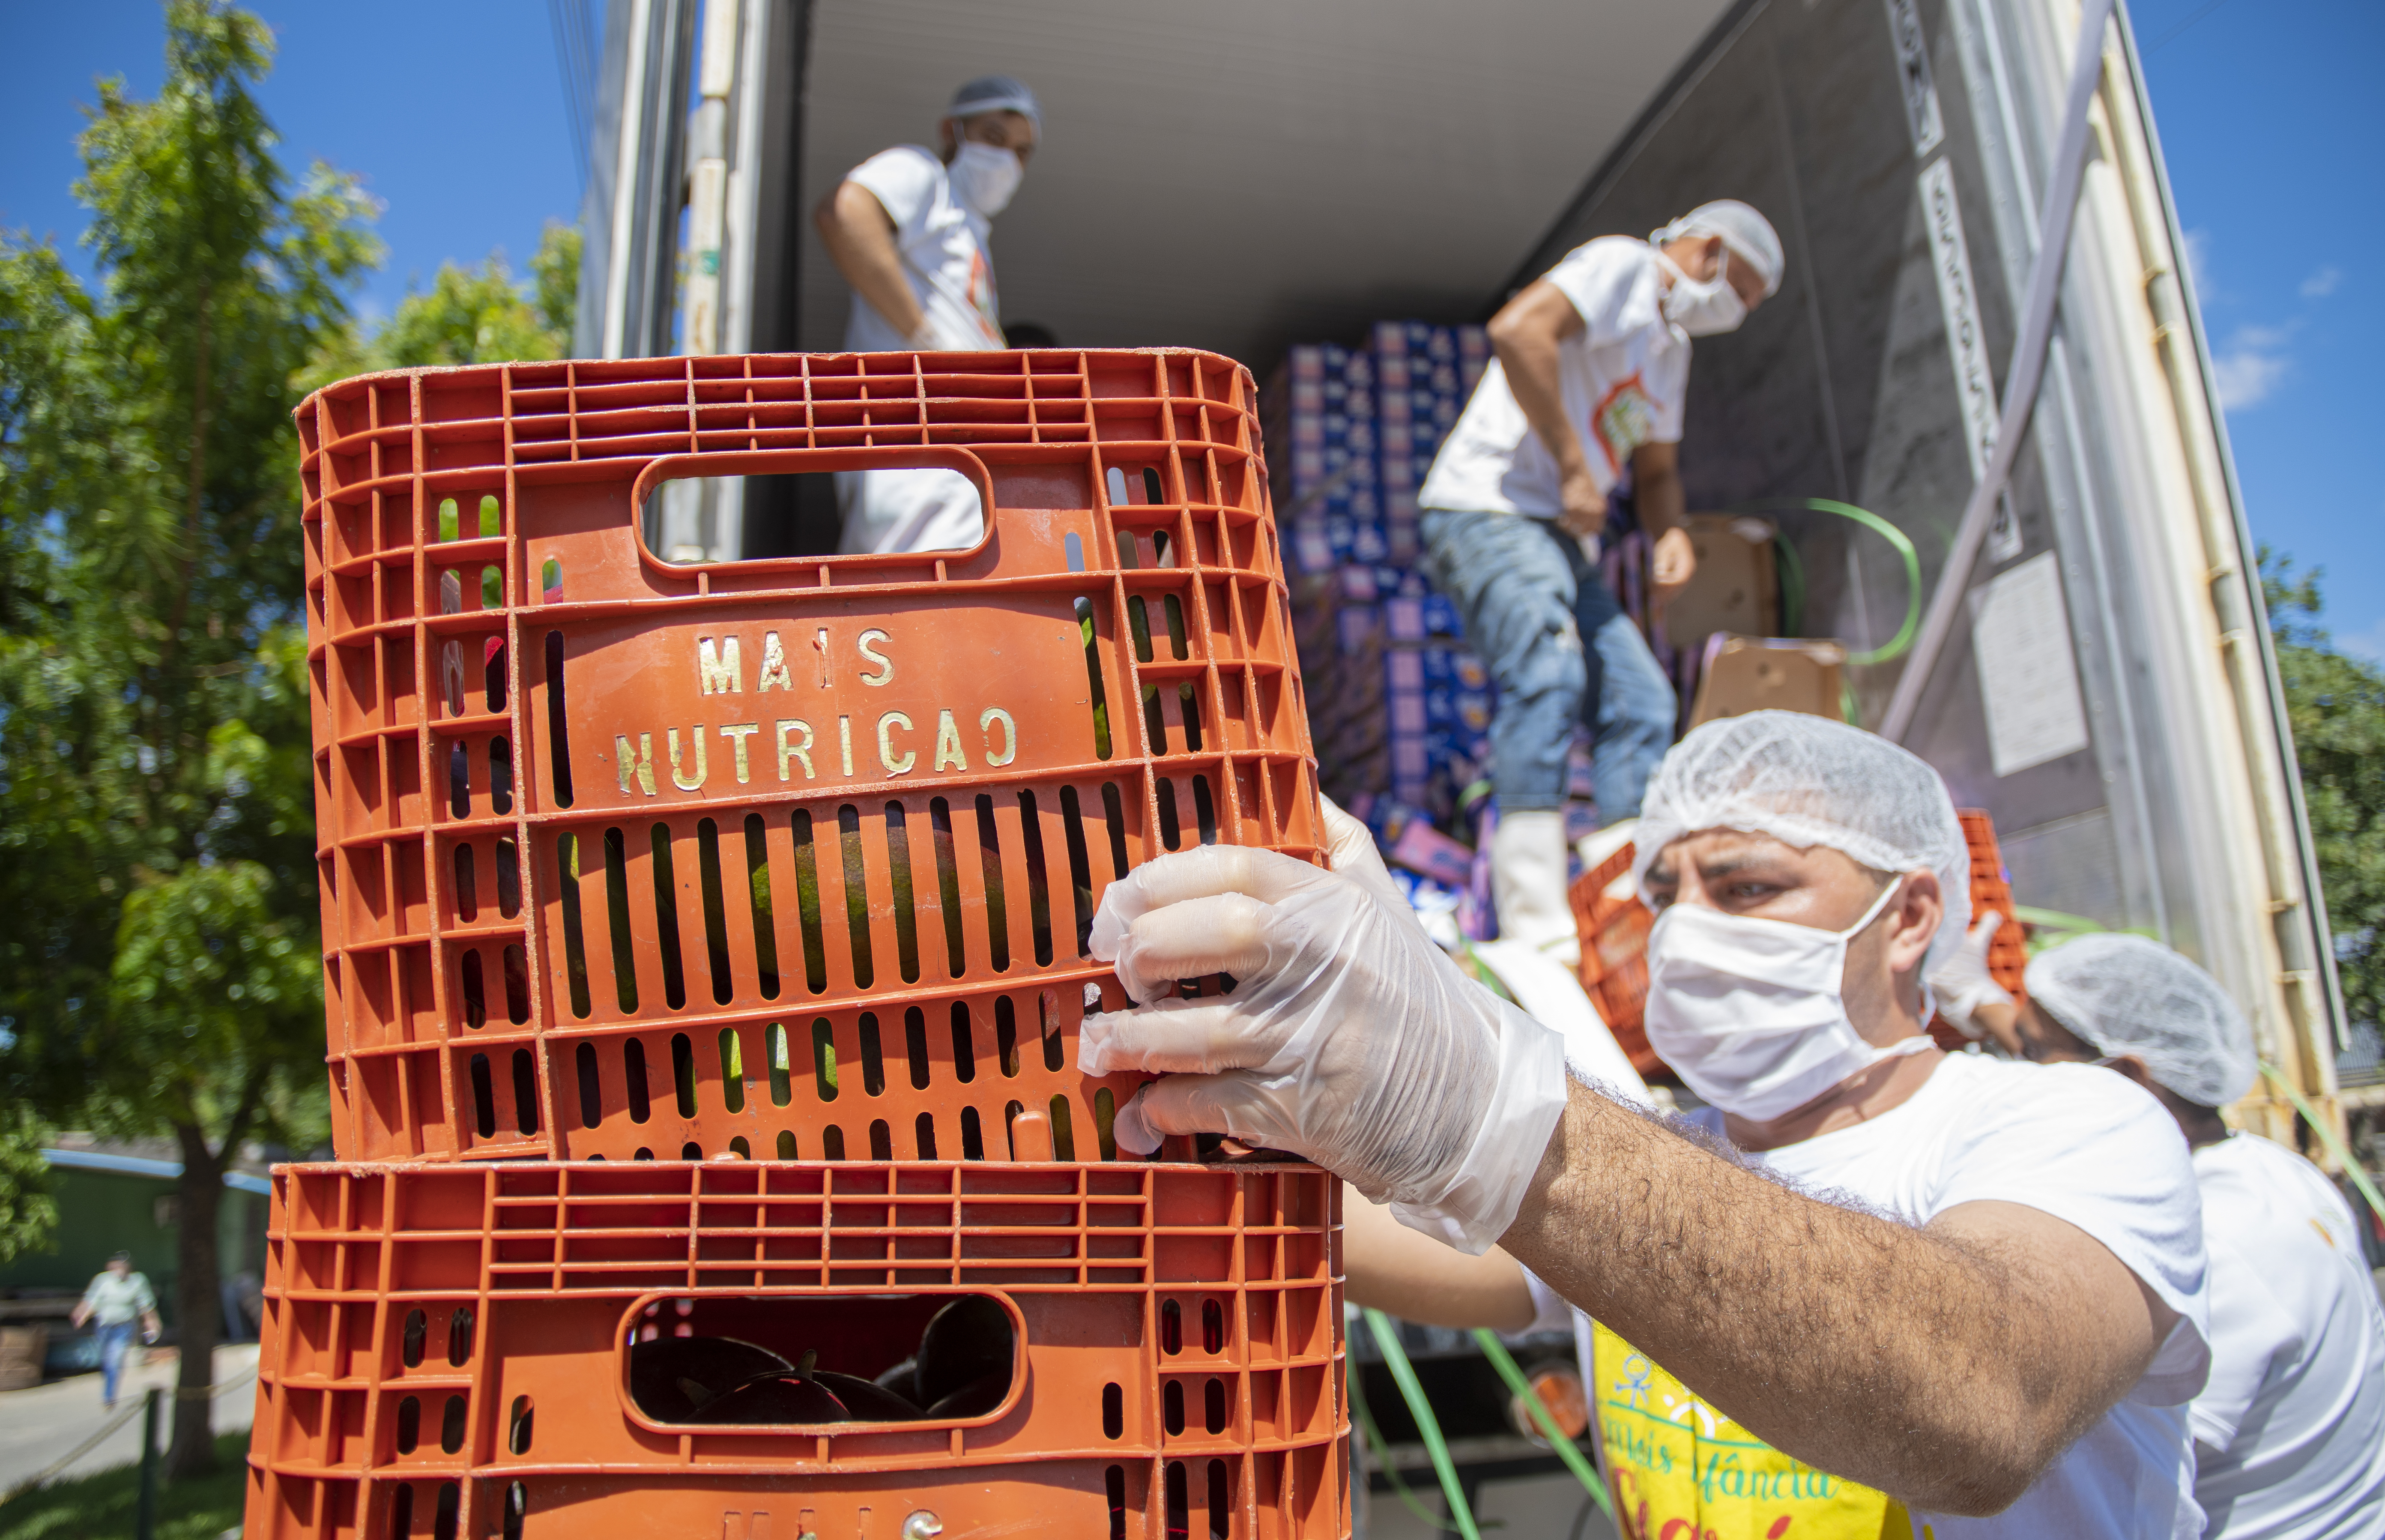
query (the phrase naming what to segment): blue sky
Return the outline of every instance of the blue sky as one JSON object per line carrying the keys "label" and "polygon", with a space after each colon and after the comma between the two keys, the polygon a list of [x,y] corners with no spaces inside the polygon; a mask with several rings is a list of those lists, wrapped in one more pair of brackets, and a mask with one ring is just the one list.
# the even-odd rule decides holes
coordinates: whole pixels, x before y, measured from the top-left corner
{"label": "blue sky", "polygon": [[[313,0],[247,0],[276,32],[280,55],[260,97],[282,136],[281,160],[294,176],[318,158],[356,174],[383,206],[380,225],[389,261],[368,283],[359,308],[382,315],[448,259],[475,263],[500,246],[517,273],[524,272],[546,219],[577,219],[582,182],[566,110],[549,6],[537,0],[409,0],[393,6]],[[85,215],[68,189],[81,169],[74,141],[85,122],[80,108],[96,101],[95,77],[120,73],[135,94],[154,95],[163,76],[162,7],[157,0],[0,0],[0,227],[53,235],[69,248],[84,230]]]}
{"label": "blue sky", "polygon": [[[2255,536],[2327,572],[2328,620],[2345,645],[2385,656],[2385,477],[2376,473],[2385,406],[2385,288],[2369,256],[2385,245],[2378,163],[2385,149],[2385,100],[2372,76],[2385,51],[2385,8],[2369,0],[2137,0],[2131,7],[2227,404],[2230,432]],[[530,0],[409,0],[401,7],[255,0],[281,40],[280,66],[263,91],[293,171],[318,157],[360,174],[384,207],[381,228],[391,256],[361,299],[367,313],[385,313],[445,259],[474,261],[501,246],[519,271],[546,219],[576,217],[581,179],[569,134],[548,6]],[[154,93],[162,69],[156,0],[0,1],[0,226],[52,233],[70,246],[84,222],[67,188],[78,170],[73,143],[96,75],[121,72],[136,93]]]}

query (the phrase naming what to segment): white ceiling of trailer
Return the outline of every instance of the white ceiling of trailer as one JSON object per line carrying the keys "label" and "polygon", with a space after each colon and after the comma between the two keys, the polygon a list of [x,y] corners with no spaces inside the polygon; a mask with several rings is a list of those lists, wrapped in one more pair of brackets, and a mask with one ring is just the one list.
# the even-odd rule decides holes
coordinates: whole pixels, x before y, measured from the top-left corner
{"label": "white ceiling of trailer", "polygon": [[1069,345],[1188,344],[1213,348],[1263,367],[1291,340],[1347,336],[1379,317],[1466,319],[1479,313],[1727,4],[1720,0],[815,0],[804,142],[803,344],[816,349],[842,344],[847,294],[808,222],[808,208],[851,167],[890,144],[929,142],[954,86],[975,74],[1012,73],[1029,81],[1044,103],[1045,139],[1012,207],[995,223],[994,252],[1005,320],[1043,322]]}

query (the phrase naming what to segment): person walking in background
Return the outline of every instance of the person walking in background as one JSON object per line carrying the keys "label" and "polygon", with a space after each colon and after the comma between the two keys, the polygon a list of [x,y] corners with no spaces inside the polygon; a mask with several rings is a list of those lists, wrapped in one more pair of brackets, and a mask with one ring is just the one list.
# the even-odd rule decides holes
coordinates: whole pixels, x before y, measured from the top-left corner
{"label": "person walking in background", "polygon": [[109,1258],[104,1271],[93,1279],[69,1317],[76,1328],[94,1321],[100,1349],[104,1409],[112,1409],[117,1397],[123,1363],[137,1324],[144,1341],[154,1343],[161,1331],[155,1294],[146,1276],[133,1271],[131,1253],[120,1250]]}
{"label": "person walking in background", "polygon": [[[915,144],[889,148],[852,169],[815,211],[815,221],[831,258],[854,291],[844,345],[851,351],[978,352],[1005,348],[990,249],[990,221],[1008,205],[1041,139],[1040,106],[1029,87],[1009,76],[987,76],[961,85],[939,128],[941,154]],[[937,469],[838,471],[838,497],[843,516],[843,554],[968,548],[982,537],[983,519],[975,487],[958,471]]]}
{"label": "person walking in background", "polygon": [[1508,302],[1488,324],[1495,356],[1417,494],[1433,580],[1460,609],[1467,644],[1481,656],[1500,688],[1492,732],[1499,821],[1492,839],[1492,883],[1500,932],[1572,962],[1579,948],[1566,889],[1567,852],[1561,820],[1576,720],[1592,728],[1593,789],[1602,826],[1637,817],[1647,783],[1670,744],[1679,706],[1672,686],[1593,565],[1612,495],[1630,490],[1640,527],[1654,538],[1654,580],[1659,595],[1675,592],[1693,575],[1678,463],[1692,338],[1731,331],[1783,281],[1783,249],[1768,220],[1744,202],[1708,202],[1644,240],[1609,235],[1582,244]]}

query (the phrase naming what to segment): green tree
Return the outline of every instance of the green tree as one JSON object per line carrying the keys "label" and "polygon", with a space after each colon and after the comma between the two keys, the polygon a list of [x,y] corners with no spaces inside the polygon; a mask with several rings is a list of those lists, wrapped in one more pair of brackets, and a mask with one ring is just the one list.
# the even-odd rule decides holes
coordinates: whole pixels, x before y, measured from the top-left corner
{"label": "green tree", "polygon": [[0,1112],[0,1263],[28,1253],[55,1250],[53,1238],[57,1216],[53,1176],[43,1155],[47,1131],[21,1107]]}
{"label": "green tree", "polygon": [[0,900],[19,918],[0,933],[0,1071],[19,1098],[108,1133],[171,1132],[179,1146],[177,1328],[182,1351],[169,1473],[193,1476],[213,1465],[207,1387],[219,1324],[216,1220],[225,1166],[249,1139],[313,1143],[324,1092],[318,924],[293,375],[346,325],[346,294],[378,257],[369,204],[351,182],[318,167],[294,189],[274,158],[275,137],[253,93],[270,67],[272,35],[253,15],[209,0],[169,0],[164,87],[148,102],[106,80],[81,144],[97,293],[86,292],[46,246],[0,242]]}
{"label": "green tree", "polygon": [[517,283],[501,253],[493,253],[477,270],[443,263],[428,290],[408,294],[391,316],[376,326],[360,320],[343,326],[311,361],[300,382],[309,389],[367,372],[398,368],[551,359],[565,356],[570,345],[581,244],[578,227],[550,220],[531,262],[531,282],[527,294]]}
{"label": "green tree", "polygon": [[2339,649],[2318,621],[2323,607],[2316,568],[2297,578],[2291,560],[2265,549],[2260,553],[2264,586],[2324,893],[2337,945],[2338,970],[2350,1019],[2373,1024],[2385,1019],[2385,670]]}

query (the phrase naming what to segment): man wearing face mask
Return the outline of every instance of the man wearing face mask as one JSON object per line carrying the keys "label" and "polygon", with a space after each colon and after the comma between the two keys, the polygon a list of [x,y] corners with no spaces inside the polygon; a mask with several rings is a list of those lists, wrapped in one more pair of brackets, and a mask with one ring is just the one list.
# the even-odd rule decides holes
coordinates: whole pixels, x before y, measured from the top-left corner
{"label": "man wearing face mask", "polygon": [[[1141,1007],[1087,1020],[1079,1058],[1089,1071],[1162,1070],[1118,1112],[1121,1146],[1145,1150],[1166,1133],[1217,1132],[1318,1160],[1408,1230],[1364,1211],[1347,1230],[1351,1298],[1450,1324],[1523,1325],[1533,1315],[1516,1262],[1603,1326],[1593,1396],[1633,1533],[1742,1535],[2125,1536],[2176,1540],[2202,1534],[2184,1412],[2210,1367],[2200,1208],[2184,1143],[2161,1106],[2119,1075],[1941,1054],[1926,1036],[1923,977],[1964,935],[1968,856],[1947,792],[1929,766],[1885,741],[1825,719],[1767,711],[1704,725],[1673,750],[1650,786],[1638,833],[1640,889],[1661,911],[1650,943],[1649,1037],[1708,1106],[1688,1131],[1566,1079],[1556,1035],[1466,979],[1403,909],[1367,851],[1336,843],[1334,873],[1267,852],[1215,846],[1150,861],[1106,893],[1091,938]],[[1182,1000],[1172,981],[1216,970],[1239,981],[1230,995]],[[1828,1522],[1794,1523],[1797,1503],[1842,1496]]]}
{"label": "man wearing face mask", "polygon": [[1488,326],[1495,356],[1417,494],[1431,574],[1461,611],[1467,636],[1500,685],[1492,735],[1500,820],[1492,842],[1493,893],[1501,932],[1569,959],[1579,948],[1566,893],[1567,848],[1561,822],[1575,722],[1592,729],[1592,779],[1600,820],[1608,825],[1637,815],[1646,782],[1671,740],[1678,708],[1673,688],[1592,563],[1613,494],[1629,488],[1640,526],[1654,537],[1657,592],[1675,592],[1693,572],[1677,462],[1692,338],[1731,331],[1782,282],[1783,248],[1765,217],[1744,203],[1728,199],[1704,205],[1645,240],[1604,236],[1579,247],[1506,304]]}
{"label": "man wearing face mask", "polygon": [[[844,345],[851,351],[980,351],[1005,347],[990,251],[990,220],[1010,203],[1040,139],[1040,106],[1029,87],[1010,77],[988,76],[960,86],[940,128],[941,155],[914,144],[887,149],[854,169],[816,211],[815,221],[834,262],[854,291]],[[968,548],[984,532],[976,492],[956,470],[921,469],[837,473],[845,529],[840,549],[845,554]]]}

